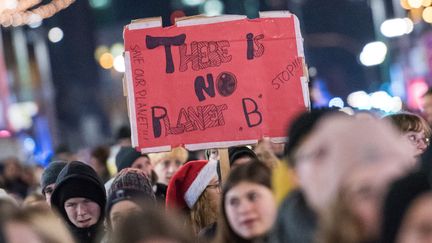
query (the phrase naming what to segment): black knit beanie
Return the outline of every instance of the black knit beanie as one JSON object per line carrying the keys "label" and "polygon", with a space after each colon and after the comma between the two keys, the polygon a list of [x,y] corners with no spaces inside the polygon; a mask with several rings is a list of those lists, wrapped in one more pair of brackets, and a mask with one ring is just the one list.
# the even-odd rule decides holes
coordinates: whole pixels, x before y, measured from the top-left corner
{"label": "black knit beanie", "polygon": [[228,151],[230,165],[231,167],[234,162],[234,161],[240,158],[245,157],[249,157],[252,159],[258,159],[256,154],[252,150],[247,147],[243,146],[237,146],[235,147],[230,147],[229,146]]}
{"label": "black knit beanie", "polygon": [[43,195],[44,193],[44,189],[49,185],[55,183],[58,176],[61,170],[66,166],[67,162],[65,161],[53,161],[45,168],[41,176],[41,181],[40,181],[42,192]]}
{"label": "black knit beanie", "polygon": [[392,184],[384,203],[382,226],[382,243],[394,243],[405,215],[414,200],[423,194],[431,191],[430,178],[428,173],[422,172],[415,172],[398,180]]}
{"label": "black knit beanie", "polygon": [[136,151],[134,148],[130,147],[121,147],[120,150],[117,155],[115,161],[117,169],[117,170],[119,173],[122,169],[131,167],[134,161],[140,157],[143,156],[140,152]]}
{"label": "black knit beanie", "polygon": [[51,197],[51,205],[59,211],[64,216],[65,220],[69,222],[64,206],[65,201],[74,197],[81,197],[90,199],[99,205],[101,210],[101,215],[100,220],[103,220],[104,216],[104,210],[106,202],[106,194],[104,186],[94,169],[85,163],[78,161],[72,161],[65,166],[57,177],[55,189]]}

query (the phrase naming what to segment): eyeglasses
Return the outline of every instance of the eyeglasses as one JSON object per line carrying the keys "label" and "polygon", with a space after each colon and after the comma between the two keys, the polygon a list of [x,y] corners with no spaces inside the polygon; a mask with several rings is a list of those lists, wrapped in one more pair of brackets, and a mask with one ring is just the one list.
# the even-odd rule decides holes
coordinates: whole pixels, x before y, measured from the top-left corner
{"label": "eyeglasses", "polygon": [[215,183],[217,184],[213,184],[207,185],[206,189],[210,189],[215,190],[218,192],[221,192],[221,187],[220,183]]}
{"label": "eyeglasses", "polygon": [[410,141],[412,143],[415,145],[418,145],[421,141],[427,146],[431,145],[430,144],[430,138],[420,137],[415,136],[417,135],[412,134],[410,135],[407,136],[407,137]]}

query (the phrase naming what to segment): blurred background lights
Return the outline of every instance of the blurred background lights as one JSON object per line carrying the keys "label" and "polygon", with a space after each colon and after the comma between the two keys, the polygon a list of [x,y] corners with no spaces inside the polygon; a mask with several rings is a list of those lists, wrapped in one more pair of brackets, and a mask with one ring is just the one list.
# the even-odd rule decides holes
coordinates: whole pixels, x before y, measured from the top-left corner
{"label": "blurred background lights", "polygon": [[19,103],[15,103],[10,105],[9,107],[8,114],[11,126],[14,131],[19,131],[25,129],[29,129],[32,125],[33,124],[32,117],[36,115],[38,113],[38,109],[37,105],[33,102],[23,102]]}
{"label": "blurred background lights", "polygon": [[411,33],[414,27],[414,23],[408,18],[397,18],[393,19],[390,19],[383,22],[380,27],[381,32],[384,36],[389,37],[393,37],[402,36],[402,35]]}
{"label": "blurred background lights", "polygon": [[204,13],[208,16],[214,16],[221,15],[223,12],[224,8],[224,4],[219,0],[207,0],[204,4],[203,10],[204,8]]}
{"label": "blurred background lights", "polygon": [[371,99],[371,106],[374,108],[383,110],[387,112],[389,112],[388,106],[389,108],[389,103],[391,103],[391,96],[387,93],[384,91],[377,91],[379,92],[375,92],[370,95]]}
{"label": "blurred background lights", "polygon": [[362,64],[366,66],[371,66],[381,64],[385,59],[387,52],[387,46],[382,42],[376,41],[378,42],[372,42],[365,45],[361,53],[359,58]]}
{"label": "blurred background lights", "polygon": [[316,68],[314,67],[310,67],[308,70],[309,76],[311,77],[315,77],[316,76],[318,72]]}
{"label": "blurred background lights", "polygon": [[7,138],[11,137],[11,132],[7,130],[0,130],[0,138]]}
{"label": "blurred background lights", "polygon": [[109,69],[113,67],[114,58],[113,57],[110,53],[105,53],[103,54],[102,54],[99,60],[99,63],[101,67],[105,69]]}
{"label": "blurred background lights", "polygon": [[15,9],[18,5],[18,1],[16,0],[3,0],[1,1],[0,2],[0,13],[5,10],[8,9]]}
{"label": "blurred background lights", "polygon": [[89,3],[92,8],[97,9],[103,9],[107,7],[111,4],[111,0],[89,0]]}
{"label": "blurred background lights", "polygon": [[407,2],[410,7],[413,8],[420,8],[422,6],[423,0],[408,0]]}
{"label": "blurred background lights", "polygon": [[97,61],[99,61],[101,56],[105,53],[108,53],[109,51],[108,47],[104,45],[101,45],[97,47],[94,53],[94,56]]}
{"label": "blurred background lights", "polygon": [[422,16],[423,20],[428,23],[432,23],[432,7],[426,7],[423,11]]}
{"label": "blurred background lights", "polygon": [[425,7],[427,7],[431,5],[432,4],[432,0],[423,0],[422,2],[422,6]]}
{"label": "blurred background lights", "polygon": [[116,43],[112,45],[110,49],[110,53],[115,57],[123,54],[124,50],[124,45],[121,43]]}
{"label": "blurred background lights", "polygon": [[411,9],[410,5],[408,4],[408,0],[400,0],[400,3],[401,7],[407,10]]}
{"label": "blurred background lights", "polygon": [[122,55],[118,55],[120,56],[115,57],[114,61],[113,66],[116,71],[121,73],[125,72],[125,66],[124,57]]}
{"label": "blurred background lights", "polygon": [[182,3],[187,6],[196,6],[200,5],[206,1],[204,0],[182,0]]}
{"label": "blurred background lights", "polygon": [[35,142],[32,138],[28,137],[24,139],[23,144],[24,148],[28,151],[30,152],[34,152],[36,147],[36,143]]}
{"label": "blurred background lights", "polygon": [[51,42],[56,43],[62,40],[64,35],[62,30],[60,28],[56,27],[55,27],[51,29],[50,29],[48,33],[48,37]]}
{"label": "blurred background lights", "polygon": [[358,91],[350,94],[347,99],[348,104],[353,107],[362,110],[367,110],[371,109],[371,104],[370,97],[366,92],[362,91]]}
{"label": "blurred background lights", "polygon": [[333,98],[329,101],[329,102],[328,106],[331,107],[335,107],[342,108],[344,107],[344,103],[342,99],[339,97],[335,97]]}
{"label": "blurred background lights", "polygon": [[42,17],[40,15],[36,14],[31,14],[29,18],[29,22],[28,24],[30,28],[39,28],[37,27],[41,26],[42,22]]}

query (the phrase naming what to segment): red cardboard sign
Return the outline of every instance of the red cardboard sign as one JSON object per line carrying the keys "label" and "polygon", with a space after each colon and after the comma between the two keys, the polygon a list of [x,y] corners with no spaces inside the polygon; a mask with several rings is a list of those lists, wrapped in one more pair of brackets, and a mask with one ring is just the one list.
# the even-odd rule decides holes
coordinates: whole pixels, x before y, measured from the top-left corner
{"label": "red cardboard sign", "polygon": [[160,21],[140,21],[129,24],[124,30],[126,74],[125,78],[128,97],[129,113],[132,131],[132,144],[143,152],[155,152],[169,150],[173,147],[182,146],[192,150],[254,143],[263,137],[284,138],[289,121],[300,112],[305,111],[309,105],[307,86],[307,80],[304,74],[304,55],[298,20],[294,15],[286,12],[268,13],[273,17],[263,17],[250,20],[242,16],[221,16],[213,18],[190,19],[177,22],[176,26],[164,28],[160,27]]}

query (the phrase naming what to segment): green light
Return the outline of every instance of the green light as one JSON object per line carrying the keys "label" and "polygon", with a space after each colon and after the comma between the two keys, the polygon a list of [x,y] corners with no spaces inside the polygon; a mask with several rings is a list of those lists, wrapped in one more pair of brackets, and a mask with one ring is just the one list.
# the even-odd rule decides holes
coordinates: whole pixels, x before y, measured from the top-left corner
{"label": "green light", "polygon": [[111,0],[89,0],[90,6],[95,9],[102,9],[107,7],[111,4]]}

